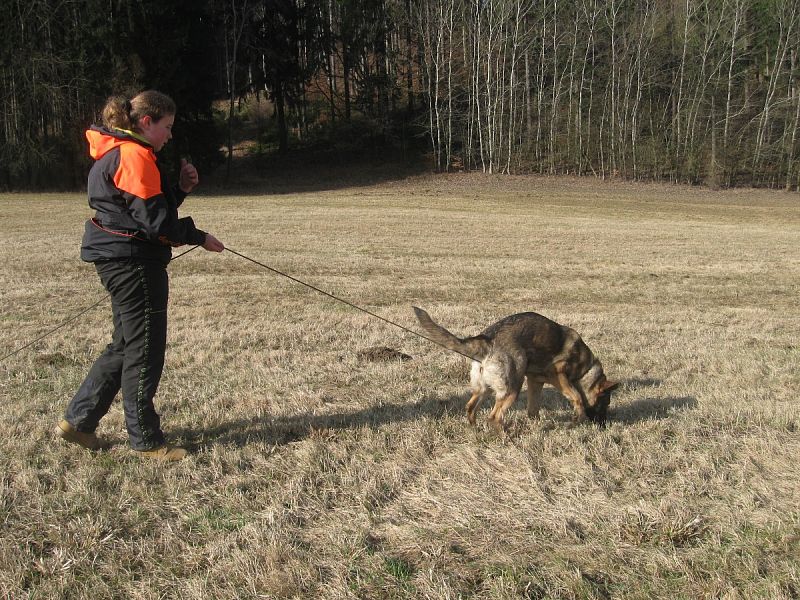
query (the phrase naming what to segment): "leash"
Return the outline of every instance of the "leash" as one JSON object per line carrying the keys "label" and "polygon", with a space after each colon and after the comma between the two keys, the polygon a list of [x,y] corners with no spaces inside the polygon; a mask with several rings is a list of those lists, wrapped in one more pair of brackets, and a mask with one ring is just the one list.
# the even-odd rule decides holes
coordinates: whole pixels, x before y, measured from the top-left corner
{"label": "leash", "polygon": [[[39,337],[6,355],[0,358],[0,363],[4,362],[7,359],[12,357],[47,337],[96,307],[107,299],[111,294],[106,294],[95,303],[81,311]],[[199,246],[195,246],[171,259],[172,262],[196,249]]]}
{"label": "leash", "polygon": [[238,252],[226,246],[225,250],[233,254],[251,262],[267,270],[296,282],[330,298],[345,304],[353,308],[423,339],[427,340],[441,347],[461,355],[472,360],[476,359],[459,351],[448,348],[442,344],[420,333],[388,319],[357,305],[323,290],[281,271]]}
{"label": "leash", "polygon": [[[247,256],[226,246],[225,250],[276,274],[282,276],[335,300],[402,330],[474,361],[474,357],[447,347],[433,339],[420,333],[379,315],[371,311],[330,293],[279,270]],[[102,298],[39,337],[6,355],[0,358],[0,363],[12,357],[52,334],[91,310],[107,299],[111,294],[105,294]],[[196,246],[174,257],[172,262],[194,250],[200,246]]]}

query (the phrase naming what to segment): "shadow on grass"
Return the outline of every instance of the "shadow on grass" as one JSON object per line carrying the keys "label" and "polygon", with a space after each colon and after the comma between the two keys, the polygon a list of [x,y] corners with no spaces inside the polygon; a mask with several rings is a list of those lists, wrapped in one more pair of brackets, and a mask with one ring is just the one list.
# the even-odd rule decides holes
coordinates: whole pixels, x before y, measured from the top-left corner
{"label": "shadow on grass", "polygon": [[357,429],[361,427],[377,428],[385,424],[418,421],[425,417],[440,418],[446,414],[463,410],[464,398],[460,396],[453,396],[448,398],[429,397],[412,404],[386,403],[350,412],[339,412],[327,414],[303,414],[277,417],[273,419],[257,418],[244,418],[225,422],[199,431],[192,429],[176,429],[172,431],[173,435],[185,440],[187,446],[191,449],[206,445],[231,445],[242,446],[255,442],[262,442],[281,445],[305,439],[315,431]]}
{"label": "shadow on grass", "polygon": [[[398,403],[384,403],[350,412],[339,412],[327,414],[302,414],[265,419],[257,417],[232,420],[199,431],[187,428],[174,430],[173,434],[178,437],[191,449],[209,445],[227,445],[244,446],[254,442],[282,445],[305,439],[317,431],[353,430],[363,427],[376,428],[386,424],[418,421],[424,418],[439,419],[446,415],[457,415],[463,417],[466,425],[465,408],[467,395],[459,394],[443,398],[432,395],[412,404]],[[622,406],[612,406],[609,417],[609,423],[633,424],[640,421],[669,418],[671,413],[677,410],[696,407],[697,401],[692,397],[670,398],[651,398],[638,399]],[[556,421],[571,422],[572,411],[568,401],[555,389],[547,388],[542,391],[541,408],[557,413]],[[628,387],[657,387],[660,382],[654,380],[640,381],[625,381]],[[525,411],[525,389],[513,409]],[[489,398],[479,412],[479,419],[483,418],[493,402]]]}
{"label": "shadow on grass", "polygon": [[[697,406],[696,398],[688,396],[682,397],[651,397],[639,398],[627,404],[614,407],[612,399],[612,408],[610,412],[610,420],[627,424],[631,424],[645,420],[662,419],[668,418],[673,412],[685,409],[691,409]],[[623,387],[635,391],[650,388],[659,388],[662,382],[658,379],[648,378],[637,378],[623,381]]]}
{"label": "shadow on grass", "polygon": [[627,424],[631,424],[642,421],[668,418],[673,412],[685,409],[691,409],[697,407],[697,400],[693,397],[688,396],[684,397],[650,398],[638,399],[629,404],[613,409],[610,420]]}

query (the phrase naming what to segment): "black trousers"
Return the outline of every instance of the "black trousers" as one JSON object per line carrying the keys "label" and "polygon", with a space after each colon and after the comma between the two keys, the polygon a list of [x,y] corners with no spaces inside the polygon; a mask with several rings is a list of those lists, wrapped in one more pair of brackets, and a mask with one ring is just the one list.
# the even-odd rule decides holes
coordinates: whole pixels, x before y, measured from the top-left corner
{"label": "black trousers", "polygon": [[145,450],[160,446],[165,442],[153,401],[163,370],[167,329],[168,280],[166,266],[162,264],[120,260],[95,263],[102,283],[111,295],[114,329],[111,342],[93,365],[78,391],[66,409],[65,419],[79,431],[90,433],[95,431],[101,418],[107,413],[114,398],[121,388],[125,420],[131,447],[136,450]]}

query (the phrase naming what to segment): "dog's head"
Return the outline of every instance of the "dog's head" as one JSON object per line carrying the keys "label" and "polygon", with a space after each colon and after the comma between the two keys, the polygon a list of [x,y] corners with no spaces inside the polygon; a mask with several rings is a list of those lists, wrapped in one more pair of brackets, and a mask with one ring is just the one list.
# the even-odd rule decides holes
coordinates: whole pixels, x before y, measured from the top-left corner
{"label": "dog's head", "polygon": [[599,377],[593,383],[586,394],[587,405],[586,410],[587,417],[592,421],[599,424],[604,424],[607,418],[608,408],[610,404],[612,392],[620,385],[616,382],[612,382],[606,378],[601,369]]}

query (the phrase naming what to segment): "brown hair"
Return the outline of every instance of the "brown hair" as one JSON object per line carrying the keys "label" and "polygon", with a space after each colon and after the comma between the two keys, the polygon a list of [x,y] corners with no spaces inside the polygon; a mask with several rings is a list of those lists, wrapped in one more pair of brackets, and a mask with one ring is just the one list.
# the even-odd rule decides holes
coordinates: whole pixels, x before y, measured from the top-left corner
{"label": "brown hair", "polygon": [[130,130],[136,130],[140,119],[145,116],[150,116],[153,121],[157,121],[168,115],[176,115],[176,103],[167,95],[154,90],[147,90],[140,93],[130,100],[122,96],[113,96],[108,99],[102,113],[103,122],[105,127]]}

